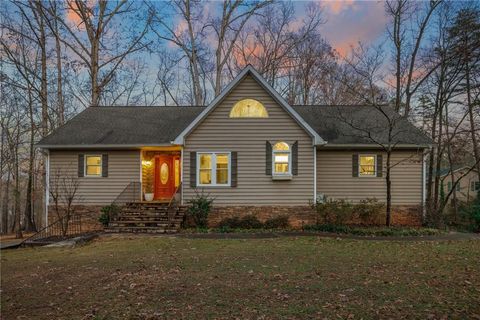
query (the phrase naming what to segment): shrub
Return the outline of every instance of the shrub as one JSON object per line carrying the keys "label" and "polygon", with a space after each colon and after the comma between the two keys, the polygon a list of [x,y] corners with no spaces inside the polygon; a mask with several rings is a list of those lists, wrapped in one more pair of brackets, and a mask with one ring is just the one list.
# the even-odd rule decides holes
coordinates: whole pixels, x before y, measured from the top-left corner
{"label": "shrub", "polygon": [[[313,206],[322,222],[322,223],[327,224],[343,224],[352,218],[353,210],[351,203],[343,199],[336,200],[334,199],[325,199],[327,198],[318,200]],[[317,218],[317,225],[319,222]]]}
{"label": "shrub", "polygon": [[249,229],[258,229],[263,227],[263,225],[258,219],[255,215],[250,214],[243,216],[240,220],[240,228]]}
{"label": "shrub", "polygon": [[218,226],[219,228],[227,230],[232,229],[258,229],[263,227],[263,225],[258,219],[255,215],[250,214],[240,218],[236,216],[234,217],[225,218],[221,220]]}
{"label": "shrub", "polygon": [[288,216],[284,215],[279,215],[281,216],[271,218],[266,220],[264,223],[264,228],[268,229],[287,228],[289,227],[289,221]]}
{"label": "shrub", "polygon": [[375,198],[368,198],[361,200],[359,204],[354,205],[353,210],[358,216],[362,223],[368,225],[376,225],[383,224],[384,212],[385,207],[384,203],[380,202]]}
{"label": "shrub", "polygon": [[207,195],[205,195],[202,190],[202,193],[196,193],[195,197],[189,200],[190,205],[187,211],[187,213],[193,220],[196,226],[200,228],[206,228],[208,224],[208,216],[211,210],[212,204],[214,200]]}
{"label": "shrub", "polygon": [[468,225],[468,229],[475,232],[480,232],[480,191],[479,193],[474,201],[470,203],[461,205],[459,209],[463,219],[467,221]]}
{"label": "shrub", "polygon": [[112,205],[108,205],[101,208],[101,214],[98,219],[98,220],[104,227],[108,226],[108,225],[112,218],[116,216],[119,212],[120,208],[114,204],[110,204]]}
{"label": "shrub", "polygon": [[240,228],[240,218],[236,216],[234,217],[230,217],[222,219],[218,225],[219,228],[227,228],[231,229]]}

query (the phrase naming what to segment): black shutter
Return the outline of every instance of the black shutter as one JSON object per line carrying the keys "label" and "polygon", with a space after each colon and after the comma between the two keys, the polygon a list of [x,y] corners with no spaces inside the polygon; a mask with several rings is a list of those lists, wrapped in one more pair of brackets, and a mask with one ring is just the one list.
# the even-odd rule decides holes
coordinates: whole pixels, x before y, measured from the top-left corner
{"label": "black shutter", "polygon": [[266,175],[272,176],[272,146],[270,142],[268,141],[266,141],[266,155],[265,153],[266,159],[266,171],[265,169]]}
{"label": "black shutter", "polygon": [[84,177],[84,169],[85,165],[84,160],[84,154],[79,154],[78,157],[78,177]]}
{"label": "black shutter", "polygon": [[108,154],[103,154],[102,157],[102,177],[108,177]]}
{"label": "black shutter", "polygon": [[292,175],[298,175],[298,141],[295,141],[292,146]]}
{"label": "black shutter", "polygon": [[195,152],[190,152],[190,185],[192,188],[196,188],[196,171],[197,157],[197,153]]}
{"label": "black shutter", "polygon": [[358,154],[353,154],[352,157],[352,177],[358,177],[359,175],[359,167]]}
{"label": "black shutter", "polygon": [[231,187],[237,187],[237,167],[238,169],[237,162],[237,152],[231,152]]}
{"label": "black shutter", "polygon": [[377,155],[376,164],[376,171],[377,177],[382,177],[383,175],[383,156],[380,154]]}

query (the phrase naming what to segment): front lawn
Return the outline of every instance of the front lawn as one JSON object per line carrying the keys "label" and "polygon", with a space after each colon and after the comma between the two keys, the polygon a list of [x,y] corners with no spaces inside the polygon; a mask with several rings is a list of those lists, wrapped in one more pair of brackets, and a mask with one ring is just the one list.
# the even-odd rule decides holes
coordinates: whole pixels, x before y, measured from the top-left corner
{"label": "front lawn", "polygon": [[262,319],[295,318],[433,318],[474,318],[480,316],[480,241],[408,242],[340,240],[310,237],[237,240],[197,239],[140,236],[128,238],[103,238],[85,246],[71,249],[53,248],[22,249],[2,251],[1,312],[3,319],[101,319],[258,318]]}

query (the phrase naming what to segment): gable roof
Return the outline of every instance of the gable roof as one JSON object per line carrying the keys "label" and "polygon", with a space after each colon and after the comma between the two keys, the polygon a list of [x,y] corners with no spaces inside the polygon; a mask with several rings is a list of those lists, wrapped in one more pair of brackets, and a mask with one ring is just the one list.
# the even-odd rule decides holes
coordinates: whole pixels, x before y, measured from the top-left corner
{"label": "gable roof", "polygon": [[171,141],[190,123],[200,114],[204,107],[88,107],[69,121],[41,140],[36,146],[44,148],[103,148],[108,147],[129,148],[133,147],[171,145]]}
{"label": "gable roof", "polygon": [[257,71],[251,65],[247,65],[222,91],[185,129],[177,136],[173,143],[176,144],[183,145],[185,137],[193,131],[223,100],[247,75],[251,75],[272,97],[313,139],[314,145],[319,145],[326,144],[325,140],[321,138],[319,134],[299,115]]}
{"label": "gable roof", "polygon": [[[388,144],[388,123],[387,119],[380,110],[372,106],[332,106],[312,105],[310,106],[294,106],[294,108],[316,132],[329,142],[326,147],[353,145],[358,146],[363,145],[368,146],[372,146],[373,142],[371,138],[366,134],[365,130],[368,130],[374,140],[379,143]],[[432,145],[431,139],[404,117],[400,117],[392,108],[386,106],[381,108],[388,114],[390,119],[396,119],[393,134],[393,138],[391,142],[397,144],[398,147],[418,146],[427,147]]]}

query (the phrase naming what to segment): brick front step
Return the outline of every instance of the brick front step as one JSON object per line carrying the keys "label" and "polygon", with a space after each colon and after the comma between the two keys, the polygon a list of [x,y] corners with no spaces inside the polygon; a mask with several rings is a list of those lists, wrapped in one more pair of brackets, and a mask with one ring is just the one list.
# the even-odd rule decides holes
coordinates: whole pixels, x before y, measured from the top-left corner
{"label": "brick front step", "polygon": [[118,216],[110,222],[108,228],[105,228],[105,232],[112,233],[174,233],[178,231],[184,218],[186,210],[186,206],[168,206],[168,203],[156,203],[136,202],[134,203],[129,203],[124,206]]}

